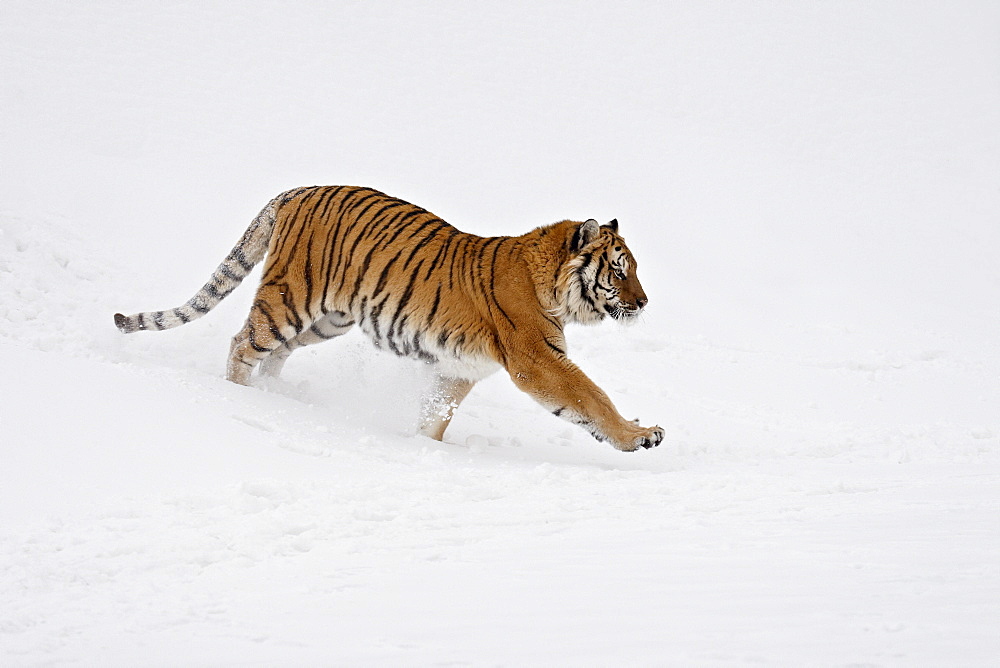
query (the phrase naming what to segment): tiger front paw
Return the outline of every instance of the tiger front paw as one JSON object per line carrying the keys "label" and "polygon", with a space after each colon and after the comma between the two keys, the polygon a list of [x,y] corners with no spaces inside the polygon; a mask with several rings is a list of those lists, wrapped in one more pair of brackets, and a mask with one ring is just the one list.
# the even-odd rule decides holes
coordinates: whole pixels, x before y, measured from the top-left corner
{"label": "tiger front paw", "polygon": [[642,428],[637,426],[631,431],[626,439],[615,443],[615,447],[619,450],[629,452],[637,450],[640,448],[646,449],[650,449],[659,445],[664,440],[664,431],[660,426],[656,426],[649,428]]}
{"label": "tiger front paw", "polygon": [[640,438],[638,445],[645,449],[650,449],[659,445],[664,440],[665,434],[663,429],[657,425],[647,430],[647,434]]}

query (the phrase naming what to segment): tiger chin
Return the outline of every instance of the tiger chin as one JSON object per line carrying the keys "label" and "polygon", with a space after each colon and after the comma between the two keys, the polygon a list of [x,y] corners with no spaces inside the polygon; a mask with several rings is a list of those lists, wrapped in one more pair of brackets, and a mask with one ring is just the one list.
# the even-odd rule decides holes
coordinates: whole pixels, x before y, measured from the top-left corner
{"label": "tiger chin", "polygon": [[660,426],[645,428],[621,416],[605,393],[568,358],[563,329],[569,323],[593,324],[608,318],[626,321],[636,318],[648,301],[636,273],[636,260],[618,232],[617,219],[601,226],[596,220],[558,222],[518,236],[483,237],[464,233],[424,209],[370,188],[346,186],[313,186],[286,191],[268,202],[209,280],[190,300],[175,309],[113,316],[121,332],[170,329],[202,317],[229,295],[261,260],[265,262],[259,287],[245,325],[232,340],[226,378],[247,385],[256,366],[262,375],[277,376],[293,350],[338,337],[357,325],[377,347],[435,365],[435,380],[422,405],[419,433],[440,441],[456,409],[477,382],[503,367],[516,385],[554,415],[585,428],[593,436],[625,452],[658,446],[665,436]]}

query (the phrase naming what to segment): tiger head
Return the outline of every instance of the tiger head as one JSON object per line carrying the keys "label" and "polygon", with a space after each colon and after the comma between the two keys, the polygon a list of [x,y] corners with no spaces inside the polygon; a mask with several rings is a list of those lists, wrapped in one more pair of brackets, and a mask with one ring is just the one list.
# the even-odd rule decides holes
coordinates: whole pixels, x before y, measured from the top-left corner
{"label": "tiger head", "polygon": [[585,324],[598,322],[609,316],[618,321],[630,321],[638,315],[649,301],[637,277],[635,258],[618,232],[618,223],[616,219],[605,225],[599,225],[596,220],[591,219],[576,226],[569,243],[570,257],[560,271],[557,291],[560,295],[560,315],[568,321]]}

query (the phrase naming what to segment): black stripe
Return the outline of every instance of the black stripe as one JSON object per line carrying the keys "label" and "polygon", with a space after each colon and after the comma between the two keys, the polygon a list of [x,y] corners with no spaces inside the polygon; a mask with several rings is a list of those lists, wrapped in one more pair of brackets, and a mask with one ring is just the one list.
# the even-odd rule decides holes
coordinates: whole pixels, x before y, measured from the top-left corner
{"label": "black stripe", "polygon": [[[369,264],[375,252],[381,249],[388,248],[390,241],[383,242],[381,237],[391,231],[391,227],[386,226],[379,229],[375,224],[378,219],[371,219],[355,239],[349,252],[338,258],[337,272],[339,268],[341,259],[350,260],[353,256],[357,246],[375,230],[376,234],[362,264],[362,269],[359,273],[352,291],[352,301],[356,294]],[[419,214],[420,210],[407,213],[402,217],[406,218]],[[406,228],[401,227],[394,232],[393,239]],[[345,274],[350,264],[345,264]]]}
{"label": "black stripe", "polygon": [[427,317],[427,324],[430,325],[433,321],[435,315],[439,306],[441,293],[441,285],[442,284],[438,283],[435,294],[434,300],[431,308],[429,313]]}
{"label": "black stripe", "polygon": [[588,290],[589,286],[585,282],[585,271],[592,259],[592,255],[588,254],[584,256],[584,262],[581,266],[577,268],[576,272],[579,284],[581,296],[595,311],[597,310],[596,305],[590,295]]}
{"label": "black stripe", "polygon": [[338,252],[338,240],[342,232],[346,235],[347,228],[341,216],[341,210],[344,204],[357,191],[352,191],[340,199],[336,210],[330,217],[327,236],[322,249],[322,259],[319,275],[323,283],[321,302],[321,308],[327,308],[329,291],[335,284],[336,274],[333,268],[335,259],[339,264],[339,256],[343,254],[342,250]]}
{"label": "black stripe", "polygon": [[236,260],[246,272],[250,272],[254,267],[254,263],[251,263],[245,256],[242,246],[232,249],[229,259]]}
{"label": "black stripe", "polygon": [[284,278],[287,274],[300,247],[302,237],[310,228],[309,222],[314,211],[314,206],[305,207],[311,196],[316,194],[317,189],[299,198],[294,212],[289,215],[288,222],[281,230],[286,234],[279,238],[275,250],[275,255],[284,259],[280,264],[270,262],[267,273],[262,280],[274,281]]}
{"label": "black stripe", "polygon": [[[418,252],[433,239],[439,231],[448,225],[442,221],[438,221],[442,224],[429,233],[418,243],[414,247],[407,259],[403,265],[404,268],[408,267]],[[417,235],[426,226],[422,226],[420,231],[419,231],[410,237],[411,239]],[[420,264],[424,264],[422,260]]]}
{"label": "black stripe", "polygon": [[217,270],[217,274],[221,274],[227,278],[234,281],[241,282],[244,277],[233,273],[233,272],[226,264],[222,264]]}
{"label": "black stripe", "polygon": [[595,287],[600,288],[603,292],[610,293],[615,289],[611,285],[605,286],[601,281],[601,276],[605,273],[605,269],[608,264],[606,253],[598,257],[598,265],[597,272],[595,275]]}
{"label": "black stripe", "polygon": [[[398,215],[386,225],[382,232],[384,234],[393,229],[391,236],[383,241],[379,239],[381,247],[389,248],[403,232],[410,228],[409,220],[418,217],[426,212],[414,206],[414,210]],[[420,224],[416,231],[410,234],[409,239],[413,238],[417,234],[426,226],[436,221],[438,219],[431,219]]]}
{"label": "black stripe", "polygon": [[[387,332],[387,338],[389,342],[390,348],[392,350],[401,356],[409,356],[411,352],[411,348],[408,341],[400,336],[401,332],[393,330],[395,326],[391,325]],[[405,322],[408,317],[404,315],[400,322],[400,327],[405,326]],[[396,337],[400,337],[398,343]]]}
{"label": "black stripe", "polygon": [[543,337],[544,341],[548,347],[560,355],[565,357],[565,351],[551,342],[548,338]]}
{"label": "black stripe", "polygon": [[[493,237],[499,241],[494,249],[493,256],[491,260],[490,271],[490,280],[489,299],[495,306],[509,323],[512,328],[516,330],[516,325],[512,319],[500,305],[496,297],[496,273],[495,269],[496,265],[497,255],[505,237]],[[484,253],[488,242],[484,247]]]}
{"label": "black stripe", "polygon": [[420,334],[415,332],[412,342],[413,349],[420,360],[431,363],[434,363],[438,361],[435,356],[423,349],[423,348],[420,344]]}
{"label": "black stripe", "polygon": [[473,244],[474,235],[462,234],[456,243],[456,249],[451,255],[451,261],[449,265],[448,277],[449,289],[451,291],[454,287],[455,265],[457,261],[461,260],[463,265],[465,256],[466,249],[461,244],[468,246]]}
{"label": "black stripe", "polygon": [[[256,343],[254,335],[254,330],[255,329],[251,328],[248,333],[248,341],[253,349],[259,352],[269,353],[270,349],[261,346]],[[248,363],[249,367],[253,365]]]}
{"label": "black stripe", "polygon": [[328,187],[323,197],[314,209],[318,208],[322,204],[322,209],[318,215],[313,217],[319,221],[325,221],[329,207],[336,195],[343,188],[340,186],[336,186],[334,187]]}
{"label": "black stripe", "polygon": [[281,294],[283,304],[287,313],[287,321],[292,325],[295,330],[296,334],[300,333],[305,326],[302,318],[295,306],[294,293],[290,285],[286,284],[282,286]]}
{"label": "black stripe", "polygon": [[369,318],[374,334],[375,340],[381,342],[382,337],[380,328],[379,319],[382,311],[388,299],[388,295],[372,308]]}
{"label": "black stripe", "polygon": [[[370,265],[374,254],[377,250],[388,247],[389,242],[381,243],[377,239],[372,244],[362,263],[351,292],[351,304],[357,296],[361,285]],[[400,256],[394,255],[384,267],[379,279],[375,291],[371,294],[376,297],[383,289],[389,269]],[[394,239],[403,228],[401,228],[393,237]]]}
{"label": "black stripe", "polygon": [[216,304],[226,298],[234,290],[236,286],[220,291],[215,284],[209,283],[202,290],[214,299]]}
{"label": "black stripe", "polygon": [[[390,322],[389,330],[390,336],[393,331],[396,331],[397,320],[404,309],[406,305],[413,295],[415,282],[422,265],[422,260],[408,279],[406,288],[396,305],[394,314]],[[399,331],[401,331],[403,322],[399,322]],[[406,317],[404,315],[404,323]]]}
{"label": "black stripe", "polygon": [[386,212],[401,206],[407,206],[405,202],[394,202],[390,200],[383,199],[373,201],[368,204],[359,212],[353,216],[356,222],[361,222],[372,207],[378,206],[379,208],[368,217],[364,224],[366,234],[376,227],[375,223],[379,221]]}
{"label": "black stripe", "polygon": [[279,341],[281,343],[285,343],[287,340],[280,332],[276,321],[264,304],[260,299],[253,306],[268,320],[268,328],[275,340]]}
{"label": "black stripe", "polygon": [[[312,232],[314,236],[316,228],[321,225],[326,235],[321,254],[319,277],[323,282],[323,287],[320,308],[325,308],[328,292],[332,282],[332,276],[329,270],[334,259],[333,254],[339,231],[344,227],[340,223],[339,216],[328,217],[330,207],[344,188],[343,186],[329,187],[322,203],[322,209],[316,218]],[[312,316],[311,308],[313,287],[311,244],[314,238],[311,234],[310,241],[310,247],[307,251],[306,274],[308,283],[307,288],[307,294],[306,311]],[[346,198],[339,198],[338,211]]]}
{"label": "black stripe", "polygon": [[306,245],[306,257],[304,265],[304,273],[303,280],[305,287],[305,299],[303,308],[307,316],[311,319],[313,319],[311,310],[313,290],[312,247],[314,236],[311,232]]}
{"label": "black stripe", "polygon": [[319,186],[307,186],[303,187],[300,187],[284,193],[280,204],[285,204],[294,199],[300,195],[309,191],[317,188]]}
{"label": "black stripe", "polygon": [[[341,311],[333,311],[325,314],[333,325],[337,327],[350,327],[354,325],[354,320],[350,318],[348,313]],[[337,324],[333,319],[339,320],[341,324]]]}
{"label": "black stripe", "polygon": [[388,280],[389,272],[395,262],[400,258],[396,255],[391,258],[386,264],[383,269],[376,284],[375,290],[371,294],[375,297],[382,293]]}
{"label": "black stripe", "polygon": [[[285,217],[285,224],[280,227],[280,234],[274,240],[274,256],[282,256],[284,253],[289,241],[288,233],[295,230],[295,220],[298,216],[309,194],[307,193],[302,196],[296,196],[287,200],[286,204],[294,201],[294,211],[288,213]],[[269,271],[282,269],[272,262],[268,269]],[[276,222],[281,212],[276,210]]]}
{"label": "black stripe", "polygon": [[343,209],[340,215],[344,217],[352,216],[358,218],[362,214],[354,215],[353,213],[357,207],[362,205],[370,200],[386,200],[387,196],[376,190],[368,188],[360,188],[355,192],[361,196],[356,200],[351,202],[350,205]]}
{"label": "black stripe", "polygon": [[358,313],[359,315],[358,320],[362,325],[367,322],[368,318],[368,314],[366,312],[366,308],[368,300],[367,296],[363,297],[359,306]]}
{"label": "black stripe", "polygon": [[563,326],[561,322],[555,317],[550,315],[543,310],[541,314],[544,319],[555,327],[561,332],[563,331]]}
{"label": "black stripe", "polygon": [[318,330],[318,323],[314,323],[308,330],[315,335],[325,340],[329,340],[336,337],[340,335],[339,333],[335,333],[331,335],[328,335]]}
{"label": "black stripe", "polygon": [[356,215],[356,219],[360,220],[366,216],[372,207],[378,206],[379,208],[370,214],[369,219],[372,223],[380,219],[389,211],[404,206],[409,206],[405,203],[399,202],[394,202],[390,200],[382,200],[370,203]]}
{"label": "black stripe", "polygon": [[336,263],[330,276],[338,281],[342,281],[341,272],[341,264],[343,263],[345,274],[350,265],[350,261],[357,246],[367,234],[372,221],[360,221],[357,216],[349,216],[356,207],[371,199],[378,197],[382,194],[376,191],[358,190],[355,194],[369,192],[356,201],[352,200],[346,208],[342,205],[337,217],[338,223],[344,232],[344,240],[345,244],[348,236],[353,230],[358,232],[349,251],[337,253]]}
{"label": "black stripe", "polygon": [[369,202],[373,203],[381,200],[384,201],[384,195],[375,190],[358,190],[357,193],[361,196],[357,199],[352,201],[341,210],[338,217],[342,219],[350,218],[359,219],[371,204],[366,205],[361,212],[356,214],[355,211],[358,207],[364,205]]}
{"label": "black stripe", "polygon": [[424,278],[425,281],[430,279],[432,273],[439,265],[439,260],[442,264],[447,258],[447,250],[451,247],[452,239],[461,232],[457,228],[451,227],[449,234],[440,246],[438,251],[431,263]]}
{"label": "black stripe", "polygon": [[573,252],[578,252],[581,248],[581,231],[583,227],[582,224],[577,226],[572,237],[570,244],[570,250]]}

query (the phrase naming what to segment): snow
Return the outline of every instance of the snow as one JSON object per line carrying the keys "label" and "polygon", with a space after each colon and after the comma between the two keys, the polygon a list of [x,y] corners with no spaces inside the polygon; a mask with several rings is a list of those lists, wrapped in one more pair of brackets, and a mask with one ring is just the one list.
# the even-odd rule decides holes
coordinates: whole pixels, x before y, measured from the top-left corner
{"label": "snow", "polygon": [[[0,665],[996,665],[1000,659],[1000,160],[1000,13],[994,3],[584,3],[272,5],[268,4],[7,2],[0,23],[0,533]],[[477,385],[440,444],[413,434],[426,367],[376,352],[357,334],[293,354],[281,379],[241,388],[222,379],[229,340],[246,316],[254,277],[205,319],[176,330],[121,336],[111,314],[176,306],[198,289],[267,199],[286,188],[321,183],[368,184],[426,207],[464,230],[513,235],[562,218],[619,218],[651,302],[641,323],[569,329],[570,354],[628,416],[664,426],[667,441],[656,450],[622,454],[543,411],[500,373]]]}

